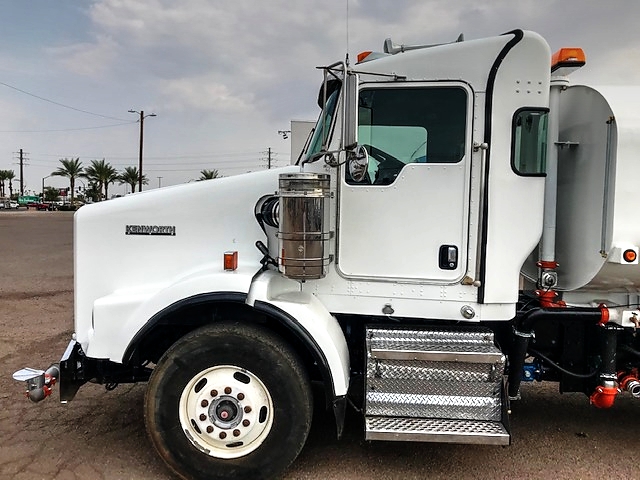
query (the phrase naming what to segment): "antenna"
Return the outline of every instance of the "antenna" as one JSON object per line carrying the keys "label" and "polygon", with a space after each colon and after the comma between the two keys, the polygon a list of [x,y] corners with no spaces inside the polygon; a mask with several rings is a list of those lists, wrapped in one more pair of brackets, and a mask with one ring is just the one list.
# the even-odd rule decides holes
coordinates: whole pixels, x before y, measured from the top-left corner
{"label": "antenna", "polygon": [[345,63],[348,68],[349,64],[349,0],[345,0],[346,2],[346,46]]}

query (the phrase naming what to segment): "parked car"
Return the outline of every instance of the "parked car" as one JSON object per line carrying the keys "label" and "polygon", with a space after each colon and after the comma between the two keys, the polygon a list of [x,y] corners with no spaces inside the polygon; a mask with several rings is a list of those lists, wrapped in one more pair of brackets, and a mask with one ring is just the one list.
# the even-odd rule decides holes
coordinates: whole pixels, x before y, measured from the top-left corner
{"label": "parked car", "polygon": [[16,202],[12,200],[8,200],[0,202],[0,209],[15,209],[17,210],[19,208],[19,204]]}
{"label": "parked car", "polygon": [[29,202],[27,205],[27,209],[32,208],[34,208],[39,211],[52,211],[57,209],[55,204],[54,203],[42,202]]}

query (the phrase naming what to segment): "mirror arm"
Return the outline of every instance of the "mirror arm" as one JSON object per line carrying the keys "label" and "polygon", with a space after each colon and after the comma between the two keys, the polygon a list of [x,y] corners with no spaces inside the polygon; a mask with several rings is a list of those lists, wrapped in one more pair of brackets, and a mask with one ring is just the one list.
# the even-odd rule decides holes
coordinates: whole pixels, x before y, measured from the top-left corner
{"label": "mirror arm", "polygon": [[[331,155],[331,156],[340,154],[345,149],[341,149],[337,150],[327,150],[318,152],[305,159],[301,162],[301,166],[307,163],[313,163],[319,160],[320,158]],[[330,162],[324,161],[330,166],[334,166],[336,167],[341,164]]]}

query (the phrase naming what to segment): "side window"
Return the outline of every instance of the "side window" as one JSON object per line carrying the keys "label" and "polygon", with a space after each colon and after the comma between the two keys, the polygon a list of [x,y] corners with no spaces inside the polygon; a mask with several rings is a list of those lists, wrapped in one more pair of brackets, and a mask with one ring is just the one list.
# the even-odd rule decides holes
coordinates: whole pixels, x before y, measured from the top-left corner
{"label": "side window", "polygon": [[359,97],[358,143],[365,146],[370,156],[367,184],[387,185],[393,183],[404,165],[411,163],[457,163],[462,159],[465,153],[467,94],[461,87],[419,87],[381,88],[362,88]]}
{"label": "side window", "polygon": [[517,174],[525,176],[537,176],[544,175],[546,171],[547,134],[548,122],[548,111],[536,109],[521,109],[515,113],[513,121],[512,144],[512,168]]}

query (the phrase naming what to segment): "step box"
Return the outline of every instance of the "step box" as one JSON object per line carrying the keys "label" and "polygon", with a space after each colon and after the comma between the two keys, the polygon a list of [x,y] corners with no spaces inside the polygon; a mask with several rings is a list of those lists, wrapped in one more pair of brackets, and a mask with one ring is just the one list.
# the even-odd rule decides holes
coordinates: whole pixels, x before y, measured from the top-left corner
{"label": "step box", "polygon": [[377,326],[366,329],[367,372],[365,386],[365,406],[366,438],[370,440],[395,440],[506,445],[510,442],[504,381],[505,357],[495,344],[493,333],[487,329],[475,326],[463,328],[382,328]]}

